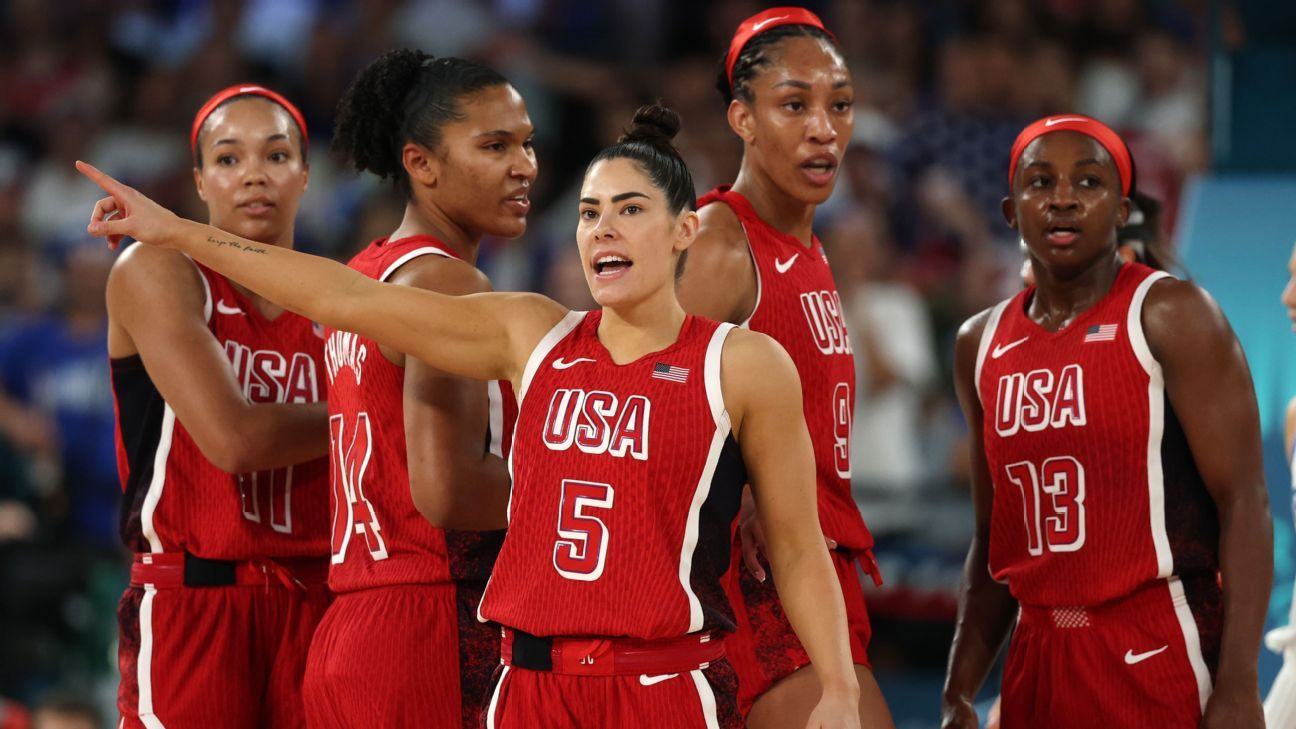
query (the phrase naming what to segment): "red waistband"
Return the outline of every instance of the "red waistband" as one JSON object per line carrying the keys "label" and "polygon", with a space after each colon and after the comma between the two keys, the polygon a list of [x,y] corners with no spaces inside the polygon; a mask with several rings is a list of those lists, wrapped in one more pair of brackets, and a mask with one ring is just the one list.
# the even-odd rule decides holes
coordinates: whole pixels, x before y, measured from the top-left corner
{"label": "red waistband", "polygon": [[658,640],[644,640],[627,638],[563,637],[542,638],[504,627],[500,658],[505,665],[571,675],[626,675],[682,673],[703,668],[724,657],[724,640],[708,632]]}
{"label": "red waistband", "polygon": [[311,557],[301,558],[261,558],[242,561],[210,560],[182,552],[166,553],[136,553],[131,567],[131,587],[151,586],[157,588],[228,586],[280,586],[291,589],[305,589],[326,584],[328,576],[329,564],[326,558]]}

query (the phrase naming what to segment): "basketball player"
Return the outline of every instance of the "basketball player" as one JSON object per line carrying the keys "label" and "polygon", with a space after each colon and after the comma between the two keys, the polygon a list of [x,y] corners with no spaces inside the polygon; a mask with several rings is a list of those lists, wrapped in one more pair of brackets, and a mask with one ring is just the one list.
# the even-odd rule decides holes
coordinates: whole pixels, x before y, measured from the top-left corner
{"label": "basketball player", "polygon": [[[1265,636],[1265,643],[1270,649],[1283,655],[1283,665],[1272,685],[1266,698],[1264,707],[1267,726],[1271,729],[1296,729],[1296,602],[1294,602],[1289,625],[1272,631]],[[1285,417],[1284,442],[1288,457],[1292,464],[1292,485],[1296,490],[1296,458],[1292,458],[1296,444],[1296,397],[1289,402]],[[1288,267],[1291,277],[1282,293],[1281,302],[1286,309],[1296,332],[1296,248],[1294,248]],[[1293,510],[1296,514],[1296,491],[1294,491]]]}
{"label": "basketball player", "polygon": [[[861,690],[860,717],[866,727],[890,727],[891,718],[870,669],[866,651],[871,631],[857,564],[880,581],[870,549],[873,542],[851,494],[849,443],[854,400],[854,361],[839,296],[821,244],[811,231],[815,209],[831,195],[853,125],[850,72],[818,17],[802,8],[780,7],[754,15],[738,26],[717,82],[727,105],[729,124],[745,145],[742,163],[735,185],[710,191],[700,201],[701,228],[680,288],[680,298],[687,311],[773,336],[792,357],[800,375],[807,422],[815,453],[819,515],[846,602],[851,653]],[[752,728],[801,725],[819,698],[820,690],[809,660],[751,549],[757,538],[743,540],[750,570],[740,569],[744,551],[736,540],[726,588],[737,614],[738,630],[729,638],[728,653],[739,679],[739,705]],[[759,520],[745,507],[744,529],[759,532]]]}
{"label": "basketball player", "polygon": [[691,176],[669,140],[678,129],[678,115],[660,107],[644,107],[622,141],[595,156],[582,187],[576,240],[599,312],[572,312],[537,294],[488,294],[454,297],[408,287],[384,286],[330,261],[270,247],[179,218],[82,162],[79,167],[111,193],[96,205],[89,231],[113,241],[122,233],[183,250],[333,327],[358,331],[457,375],[510,379],[517,387],[520,414],[510,461],[514,478],[509,529],[479,612],[504,627],[501,670],[486,716],[486,727],[740,727],[722,637],[734,623],[718,579],[729,565],[728,544],[742,484],[748,481],[764,519],[773,574],[825,690],[806,727],[858,727],[858,685],[851,667],[840,589],[815,519],[812,449],[804,426],[795,367],[770,338],[685,314],[674,293],[676,273],[697,229]]}
{"label": "basketball player", "polygon": [[1261,463],[1256,405],[1247,364],[1227,321],[1206,293],[1192,284],[1117,256],[1117,231],[1128,219],[1134,171],[1127,147],[1111,129],[1088,117],[1070,115],[1041,119],[1023,130],[1012,150],[1004,215],[1028,245],[1037,285],[966,322],[956,346],[956,385],[973,433],[973,490],[977,527],[967,561],[959,616],[942,708],[945,727],[976,727],[972,702],[1011,624],[1018,617],[1004,669],[1002,727],[1263,727],[1255,670],[1272,569],[1272,540]]}
{"label": "basketball player", "polygon": [[[499,656],[499,632],[475,619],[480,598],[501,543],[510,483],[506,465],[498,454],[511,428],[512,403],[501,401],[499,384],[488,407],[488,384],[445,374],[361,335],[330,328],[326,343],[334,479],[333,557],[328,585],[337,596],[316,633],[307,668],[304,696],[310,727],[476,727]],[[453,294],[470,294],[490,290],[489,282],[474,265],[481,236],[516,237],[525,231],[529,187],[536,173],[531,124],[521,97],[497,72],[473,62],[405,50],[388,52],[361,71],[340,103],[333,144],[356,168],[393,181],[407,198],[404,220],[392,234],[369,245],[349,265],[372,279]],[[469,507],[455,520],[444,519],[443,495],[461,496]],[[436,522],[485,531],[447,531],[431,526],[420,509]],[[495,440],[495,455],[485,445],[491,412],[490,434]],[[442,483],[464,484],[462,489],[447,489]]]}
{"label": "basketball player", "polygon": [[[304,727],[300,689],[310,637],[329,600],[326,586],[328,528],[325,387],[321,342],[308,320],[279,307],[174,250],[136,244],[117,260],[108,282],[109,351],[118,419],[119,464],[125,495],[122,530],[126,545],[136,553],[129,587],[119,604],[121,680],[117,702],[126,727]],[[240,84],[217,93],[198,111],[191,130],[195,183],[214,227],[271,247],[292,248],[295,216],[308,179],[306,126],[299,111],[279,94],[258,86]]]}

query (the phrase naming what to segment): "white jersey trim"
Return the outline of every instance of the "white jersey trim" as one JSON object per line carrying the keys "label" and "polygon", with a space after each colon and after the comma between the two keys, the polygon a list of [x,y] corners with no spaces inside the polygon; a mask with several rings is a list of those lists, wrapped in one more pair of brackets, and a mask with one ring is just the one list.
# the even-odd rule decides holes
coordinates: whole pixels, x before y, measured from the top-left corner
{"label": "white jersey trim", "polygon": [[1187,655],[1198,685],[1200,707],[1204,713],[1213,689],[1210,673],[1205,661],[1201,646],[1199,633],[1181,581],[1178,577],[1171,577],[1168,582],[1174,610],[1184,637]]}
{"label": "white jersey trim", "polygon": [[1157,578],[1170,578],[1174,573],[1173,554],[1170,548],[1165,516],[1164,476],[1161,449],[1164,432],[1164,419],[1165,399],[1163,371],[1148,347],[1141,319],[1143,303],[1151,286],[1157,281],[1170,276],[1162,271],[1150,275],[1139,284],[1131,300],[1127,314],[1126,329],[1133,352],[1149,377],[1148,389],[1149,425],[1146,456],[1147,466],[1150,526],[1152,540],[1157,560]]}
{"label": "white jersey trim", "polygon": [[384,282],[402,266],[406,263],[415,258],[425,255],[438,255],[453,260],[460,260],[449,253],[438,248],[437,247],[422,247],[408,252],[389,265],[377,280]]}
{"label": "white jersey trim", "polygon": [[734,324],[726,323],[718,326],[708,344],[704,361],[704,380],[708,403],[716,426],[704,465],[699,477],[688,512],[681,549],[678,576],[688,602],[690,619],[687,632],[691,633],[702,630],[704,618],[700,601],[691,584],[691,573],[699,535],[700,511],[708,496],[720,455],[731,430],[730,418],[725,407],[721,383],[721,360],[726,338],[735,328]]}
{"label": "white jersey trim", "polygon": [[500,381],[492,380],[487,382],[489,416],[488,423],[490,434],[489,452],[494,455],[503,457],[503,432],[504,428],[503,407],[503,396]]}
{"label": "white jersey trim", "polygon": [[486,729],[497,729],[496,718],[498,710],[498,704],[501,691],[503,685],[508,676],[511,667],[507,665],[503,665],[499,679],[492,694],[488,707],[486,719]]}
{"label": "white jersey trim", "polygon": [[140,515],[142,532],[149,543],[150,551],[154,553],[164,552],[164,547],[154,525],[154,516],[165,487],[167,463],[173,440],[176,416],[174,411],[168,403],[164,409],[157,448],[154,457],[152,477],[146,492]]}
{"label": "white jersey trim", "polygon": [[184,256],[193,264],[202,284],[204,292],[204,297],[203,314],[205,322],[210,323],[213,311],[213,298],[210,283],[197,262],[187,255]]}
{"label": "white jersey trim", "polygon": [[1002,316],[1007,307],[1016,297],[1001,302],[991,310],[980,340],[975,368],[974,381],[974,387],[978,401],[981,401],[981,377],[984,363],[995,336]]}
{"label": "white jersey trim", "polygon": [[140,642],[137,663],[138,702],[137,711],[140,721],[146,729],[166,729],[154,712],[151,677],[151,661],[153,649],[152,619],[153,603],[157,593],[156,588],[149,583],[142,588],[144,593],[141,601],[139,614]]}
{"label": "white jersey trim", "polygon": [[730,208],[738,219],[747,243],[747,249],[756,281],[756,299],[751,312],[739,325],[742,329],[750,329],[750,323],[755,316],[762,302],[763,294],[763,283],[760,269],[746,224],[738,214]]}
{"label": "white jersey trim", "polygon": [[699,697],[703,716],[705,720],[707,729],[720,729],[714,693],[701,669],[697,669],[689,672]]}
{"label": "white jersey trim", "polygon": [[581,323],[588,312],[584,311],[569,311],[540,341],[533,350],[527,361],[517,395],[518,406],[520,410],[530,384],[536,372],[555,346]]}

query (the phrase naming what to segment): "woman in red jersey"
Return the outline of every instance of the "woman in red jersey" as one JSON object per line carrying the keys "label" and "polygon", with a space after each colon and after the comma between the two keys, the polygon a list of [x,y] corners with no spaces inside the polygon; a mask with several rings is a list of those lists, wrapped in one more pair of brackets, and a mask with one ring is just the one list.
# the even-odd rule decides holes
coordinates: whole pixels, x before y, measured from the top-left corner
{"label": "woman in red jersey", "polygon": [[1086,116],[1066,115],[1041,119],[1023,130],[1012,151],[1004,216],[1027,243],[1037,284],[963,324],[956,345],[956,386],[973,433],[973,497],[978,522],[969,554],[942,710],[945,727],[976,727],[973,699],[1016,616],[1002,688],[1002,727],[1263,727],[1255,669],[1272,573],[1272,536],[1262,470],[1256,401],[1244,355],[1223,314],[1203,290],[1143,265],[1123,262],[1117,254],[1117,231],[1128,219],[1134,168],[1127,147],[1111,129]]}
{"label": "woman in red jersey", "polygon": [[684,314],[675,293],[676,269],[698,230],[690,174],[669,141],[679,126],[675,113],[651,106],[638,112],[632,131],[593,160],[581,190],[577,243],[599,312],[571,312],[539,294],[496,294],[450,297],[409,287],[388,287],[324,259],[278,250],[176,217],[143,196],[86,165],[80,167],[112,195],[97,204],[89,231],[114,241],[123,233],[186,251],[331,326],[363,333],[455,374],[510,380],[518,391],[519,418],[511,459],[514,477],[508,534],[479,612],[505,626],[500,676],[487,712],[486,727],[571,727],[736,727],[741,724],[721,637],[734,623],[718,580],[728,566],[729,531],[745,481],[763,514],[776,582],[825,689],[807,727],[858,727],[858,687],[850,661],[840,590],[815,520],[812,450],[804,426],[796,370],[783,350],[768,337]]}
{"label": "woman in red jersey", "polygon": [[[503,536],[510,479],[499,448],[511,424],[498,386],[447,374],[359,334],[329,328],[325,342],[332,442],[334,522],[330,587],[337,596],[316,633],[305,679],[305,702],[311,727],[476,726],[499,656],[499,633],[474,617]],[[388,52],[361,71],[339,106],[333,145],[359,169],[393,181],[407,198],[404,220],[392,234],[372,243],[348,264],[373,279],[455,295],[490,291],[489,282],[475,266],[481,236],[516,237],[525,231],[529,187],[536,173],[531,124],[521,97],[499,73],[474,62],[404,50]],[[437,523],[483,531],[451,531],[433,527],[420,511]],[[464,509],[443,501],[445,495],[464,497]]]}
{"label": "woman in red jersey", "polygon": [[[720,187],[701,198],[701,227],[678,293],[688,312],[742,325],[775,338],[791,355],[801,378],[806,417],[815,453],[819,517],[846,600],[851,651],[861,689],[860,716],[864,726],[890,727],[889,711],[873,677],[866,652],[871,632],[858,566],[880,581],[870,549],[874,543],[851,495],[849,442],[854,402],[855,364],[839,295],[822,248],[812,229],[815,210],[832,192],[853,125],[853,95],[849,70],[818,17],[802,8],[779,7],[754,15],[740,24],[724,60],[718,85],[727,105],[729,125],[743,141],[743,163],[732,187]],[[739,678],[739,706],[752,727],[784,728],[802,723],[821,694],[807,653],[799,643],[755,554],[760,524],[747,501],[744,511],[743,550],[735,543],[733,567],[725,585],[737,613],[738,629],[729,639],[728,655]],[[739,569],[744,551],[750,570]]]}
{"label": "woman in red jersey", "polygon": [[[176,251],[136,244],[117,260],[108,282],[109,344],[124,495],[122,530],[127,547],[136,552],[130,586],[119,605],[121,681],[117,700],[125,727],[304,727],[301,682],[312,633],[329,600],[326,588],[328,541],[327,463],[320,458],[327,448],[323,354],[312,324]],[[215,94],[197,113],[191,130],[195,183],[214,227],[278,249],[292,249],[295,215],[308,178],[306,125],[297,109],[279,94],[255,85],[238,85]]]}

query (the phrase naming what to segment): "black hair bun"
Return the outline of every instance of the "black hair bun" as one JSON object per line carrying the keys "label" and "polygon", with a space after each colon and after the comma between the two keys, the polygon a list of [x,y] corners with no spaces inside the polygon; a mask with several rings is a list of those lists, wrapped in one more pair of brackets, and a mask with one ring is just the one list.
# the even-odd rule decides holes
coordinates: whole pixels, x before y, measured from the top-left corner
{"label": "black hair bun", "polygon": [[629,127],[619,139],[617,143],[642,142],[659,146],[672,147],[672,141],[681,128],[681,118],[677,112],[659,103],[654,104],[642,106],[636,110]]}
{"label": "black hair bun", "polygon": [[419,50],[399,49],[386,51],[357,75],[339,103],[335,125],[333,149],[351,162],[358,171],[368,170],[381,178],[398,178],[403,170],[400,160],[401,131],[404,120],[404,100],[424,67],[434,57]]}

